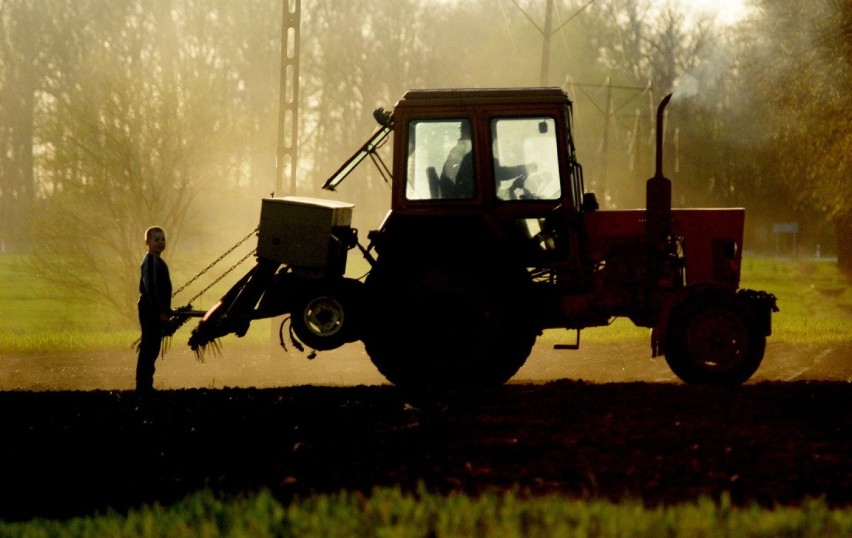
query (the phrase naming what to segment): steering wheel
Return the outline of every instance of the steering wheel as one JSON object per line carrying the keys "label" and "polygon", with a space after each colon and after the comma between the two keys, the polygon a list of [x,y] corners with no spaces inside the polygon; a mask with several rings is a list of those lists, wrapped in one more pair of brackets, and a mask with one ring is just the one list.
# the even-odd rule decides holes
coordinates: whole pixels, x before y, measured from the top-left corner
{"label": "steering wheel", "polygon": [[527,172],[523,172],[513,181],[509,189],[509,196],[511,200],[524,200],[537,199],[537,196],[525,186],[528,176]]}

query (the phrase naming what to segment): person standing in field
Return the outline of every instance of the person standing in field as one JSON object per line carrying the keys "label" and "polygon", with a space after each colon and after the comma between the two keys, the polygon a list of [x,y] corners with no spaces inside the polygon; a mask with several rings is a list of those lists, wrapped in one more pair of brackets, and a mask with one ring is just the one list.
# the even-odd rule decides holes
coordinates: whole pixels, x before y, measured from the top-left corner
{"label": "person standing in field", "polygon": [[145,231],[145,240],[148,250],[141,265],[141,276],[139,286],[140,297],[138,303],[138,311],[141,330],[141,339],[139,345],[136,372],[136,393],[148,394],[153,391],[153,380],[155,369],[155,361],[160,353],[164,329],[168,324],[171,314],[171,304],[172,286],[168,267],[161,255],[166,247],[166,233],[160,226],[152,226]]}

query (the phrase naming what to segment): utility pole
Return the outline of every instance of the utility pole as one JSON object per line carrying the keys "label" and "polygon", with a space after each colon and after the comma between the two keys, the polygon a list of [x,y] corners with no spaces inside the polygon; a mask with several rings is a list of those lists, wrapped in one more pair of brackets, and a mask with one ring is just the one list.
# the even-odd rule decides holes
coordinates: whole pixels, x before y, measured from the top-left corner
{"label": "utility pole", "polygon": [[[619,124],[623,125],[618,116],[620,110],[631,103],[638,94],[650,93],[650,84],[644,88],[640,87],[617,85],[613,84],[610,75],[603,84],[583,84],[573,82],[570,77],[566,77],[566,84],[573,88],[578,88],[589,100],[603,117],[603,124],[601,150],[601,166],[598,179],[594,183],[600,195],[599,199],[602,207],[607,203],[607,194],[613,195],[609,192],[608,177],[608,166],[610,159],[610,150],[611,128],[618,128]],[[586,87],[606,90],[605,104],[599,105],[596,97],[587,91]],[[626,90],[629,96],[619,103],[615,103],[614,90]],[[634,131],[634,137],[639,125],[637,121]],[[630,131],[630,127],[624,126],[625,130]]]}
{"label": "utility pole", "polygon": [[547,0],[547,4],[545,20],[545,26],[543,32],[543,38],[542,55],[540,73],[540,86],[547,86],[548,80],[550,58],[551,38],[553,34],[552,29],[552,22],[553,0]]}
{"label": "utility pole", "polygon": [[296,176],[297,154],[299,82],[300,24],[300,8],[301,0],[282,0],[283,6],[282,12],[280,66],[279,111],[275,193],[282,193],[286,168],[290,194],[296,194]]}
{"label": "utility pole", "polygon": [[552,29],[552,16],[554,5],[554,0],[547,0],[545,20],[545,27],[541,28],[535,21],[517,2],[517,0],[511,0],[515,5],[543,36],[542,57],[540,73],[540,82],[541,86],[547,86],[549,77],[550,50],[551,46],[551,37],[555,34],[589,6],[597,0],[590,0],[572,14],[555,29]]}
{"label": "utility pole", "polygon": [[604,114],[604,118],[601,167],[599,190],[605,204],[607,199],[608,179],[609,143],[609,134],[610,126],[614,113],[612,95],[612,85],[611,78],[607,76],[606,85],[606,104]]}
{"label": "utility pole", "polygon": [[[301,0],[282,0],[282,14],[280,54],[278,136],[276,155],[276,177],[274,191],[279,196],[283,193],[285,170],[289,185],[288,194],[296,194],[297,186],[296,178],[298,139],[299,66],[300,44],[300,8]],[[270,359],[280,350],[278,346],[278,331],[275,329],[284,323],[285,315],[272,318],[270,326]]]}
{"label": "utility pole", "polygon": [[633,181],[630,183],[632,187],[629,191],[629,205],[635,206],[640,194],[636,186],[643,185],[641,180],[644,176],[642,174],[642,163],[640,147],[641,145],[640,137],[641,119],[641,112],[639,108],[635,108],[631,148],[631,168]]}

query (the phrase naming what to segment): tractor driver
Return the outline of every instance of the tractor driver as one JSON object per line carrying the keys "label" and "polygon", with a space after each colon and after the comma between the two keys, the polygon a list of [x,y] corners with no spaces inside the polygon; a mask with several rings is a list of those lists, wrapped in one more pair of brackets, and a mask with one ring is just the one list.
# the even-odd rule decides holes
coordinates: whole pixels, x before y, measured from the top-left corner
{"label": "tractor driver", "polygon": [[459,122],[459,137],[455,145],[450,151],[443,166],[440,177],[441,198],[449,198],[464,199],[473,197],[474,175],[472,156],[471,128],[470,121],[465,119]]}
{"label": "tractor driver", "polygon": [[[443,166],[440,177],[440,198],[469,199],[474,196],[474,180],[475,176],[473,162],[472,149],[471,122],[465,119],[459,121],[459,137],[455,145],[450,151]],[[498,182],[517,178],[519,185],[513,185],[513,188],[522,188],[522,182],[526,174],[535,172],[538,166],[534,163],[514,166],[502,166],[495,155],[494,164],[495,181]]]}

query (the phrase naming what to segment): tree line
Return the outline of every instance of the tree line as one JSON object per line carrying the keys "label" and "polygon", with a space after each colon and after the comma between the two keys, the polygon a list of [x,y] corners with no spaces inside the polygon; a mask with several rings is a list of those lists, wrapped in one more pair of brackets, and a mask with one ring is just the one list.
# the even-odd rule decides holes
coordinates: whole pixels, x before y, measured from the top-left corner
{"label": "tree line", "polygon": [[[852,220],[849,204],[851,7],[849,0],[757,0],[750,17],[733,27],[720,27],[677,6],[641,0],[553,0],[553,34],[543,36],[546,0],[370,0],[302,0],[301,9],[298,195],[320,195],[318,187],[373,130],[372,109],[391,106],[409,88],[521,86],[540,85],[543,38],[549,38],[548,85],[562,86],[574,100],[579,155],[586,171],[587,185],[608,208],[641,206],[645,180],[653,171],[654,109],[661,96],[675,90],[666,131],[666,173],[673,181],[675,206],[746,206],[749,247],[771,248],[771,223],[792,220],[802,223],[803,245],[821,242],[824,253],[832,250],[831,238],[820,231],[829,223],[845,238]],[[0,250],[25,254],[59,292],[84,295],[132,319],[143,229],[154,222],[170,231],[169,253],[182,265],[200,268],[203,260],[256,226],[260,198],[271,194],[275,182],[282,3],[257,0],[223,2],[212,0],[0,0]],[[356,203],[359,227],[377,226],[389,203],[389,190],[379,175],[365,165],[338,195]],[[849,269],[850,252],[838,249],[841,262]]]}

